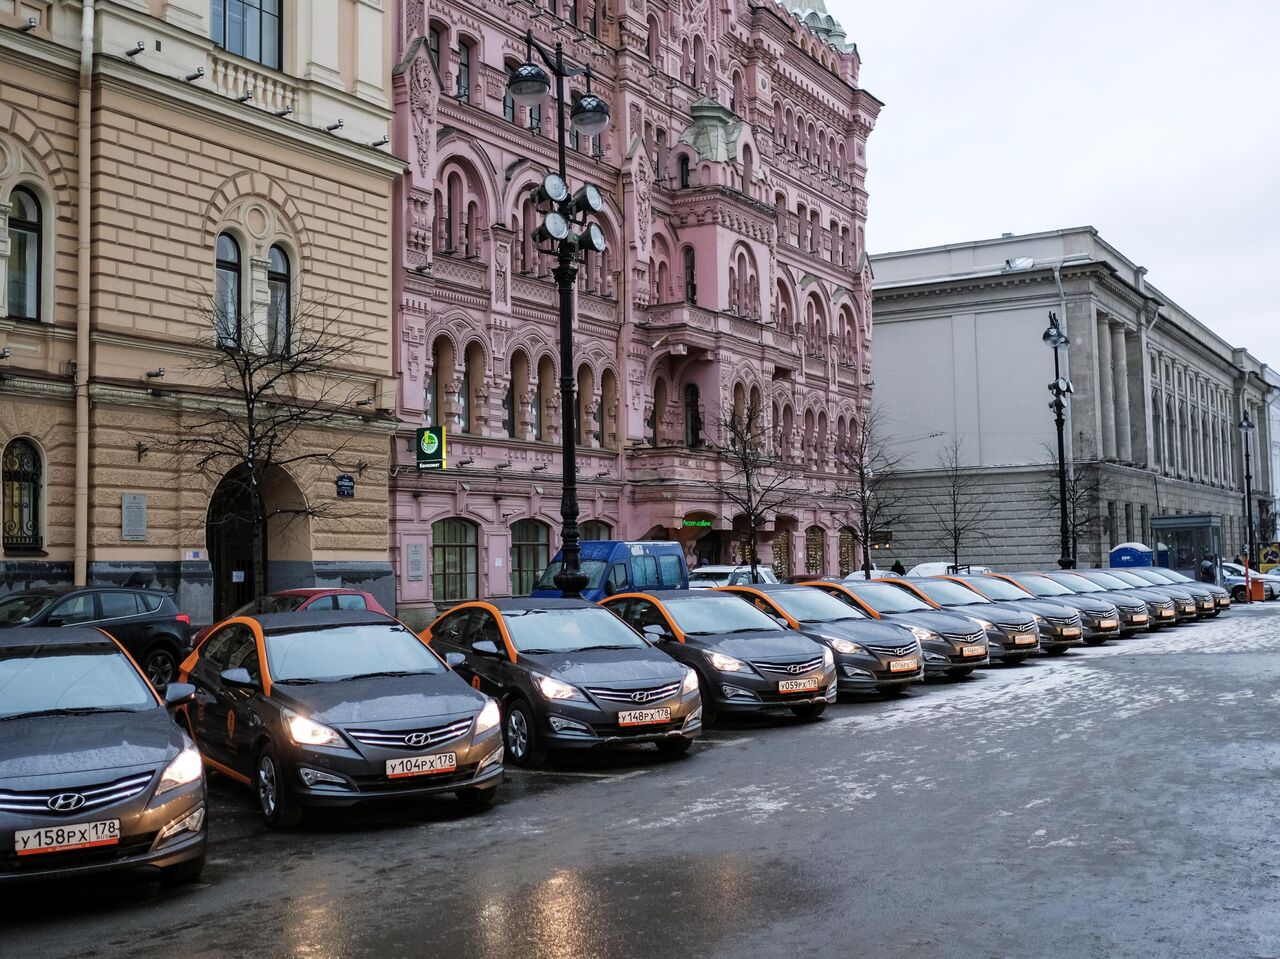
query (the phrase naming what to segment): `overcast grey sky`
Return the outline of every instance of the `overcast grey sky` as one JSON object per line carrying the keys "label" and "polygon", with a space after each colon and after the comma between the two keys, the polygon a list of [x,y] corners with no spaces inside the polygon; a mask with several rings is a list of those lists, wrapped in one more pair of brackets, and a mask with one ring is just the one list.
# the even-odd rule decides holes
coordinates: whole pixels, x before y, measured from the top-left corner
{"label": "overcast grey sky", "polygon": [[1088,224],[1129,258],[1149,268],[1151,282],[1223,337],[1280,367],[1280,311],[1275,307],[1280,268],[1280,78],[1280,0],[1075,0],[1069,3],[1003,0],[827,0],[862,56],[862,85],[886,104],[868,147],[870,207],[867,244],[871,253]]}

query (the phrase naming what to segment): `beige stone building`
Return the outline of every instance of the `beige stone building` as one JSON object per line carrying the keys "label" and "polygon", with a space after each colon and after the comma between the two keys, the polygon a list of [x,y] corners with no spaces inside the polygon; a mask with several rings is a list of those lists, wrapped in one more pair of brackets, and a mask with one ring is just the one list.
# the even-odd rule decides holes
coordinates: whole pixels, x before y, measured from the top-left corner
{"label": "beige stone building", "polygon": [[[391,600],[387,553],[387,480],[392,398],[389,246],[392,185],[403,166],[387,152],[390,27],[382,3],[363,0],[0,0],[0,447],[3,451],[3,553],[0,557],[0,593],[41,583],[125,583],[170,588],[197,623],[236,606],[264,576],[270,586],[359,584]],[[345,342],[327,361],[323,382],[303,370],[282,379],[312,414],[289,426],[273,454],[258,455],[268,547],[240,515],[246,472],[235,451],[248,443],[240,428],[215,428],[219,411],[242,409],[245,397],[224,386],[225,358],[263,353],[296,357],[323,315],[327,334]]]}

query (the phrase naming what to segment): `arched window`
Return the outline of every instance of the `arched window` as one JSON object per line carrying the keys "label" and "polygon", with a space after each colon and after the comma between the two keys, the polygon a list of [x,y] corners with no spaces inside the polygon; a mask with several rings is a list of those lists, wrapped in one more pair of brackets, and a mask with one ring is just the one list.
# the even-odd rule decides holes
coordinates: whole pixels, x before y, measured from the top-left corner
{"label": "arched window", "polygon": [[608,523],[598,520],[589,520],[580,524],[580,537],[582,541],[593,541],[610,540],[613,534],[612,528]]}
{"label": "arched window", "polygon": [[278,244],[269,249],[267,274],[269,295],[268,338],[269,352],[278,355],[287,355],[291,350],[291,311],[292,307],[290,266],[287,254]]}
{"label": "arched window", "polygon": [[549,529],[547,525],[534,519],[522,519],[511,525],[512,540],[510,561],[511,595],[526,595],[531,592],[538,578],[549,563]]}
{"label": "arched window", "polygon": [[43,545],[40,516],[43,479],[42,458],[34,443],[24,439],[15,439],[5,447],[3,458],[2,508],[3,512],[3,546],[5,550],[40,549]]}
{"label": "arched window", "polygon": [[678,164],[678,185],[682,188],[688,188],[691,182],[690,175],[690,161],[687,155],[683,154],[679,157]]}
{"label": "arched window", "polygon": [[555,372],[554,365],[550,357],[543,357],[539,363],[537,384],[533,407],[534,419],[534,432],[537,440],[548,441],[551,437],[549,426],[553,419],[549,414],[548,405],[555,394]]}
{"label": "arched window", "polygon": [[839,530],[838,539],[838,574],[842,577],[847,577],[854,568],[854,563],[856,540],[856,533],[850,526],[844,526]]}
{"label": "arched window", "polygon": [[242,266],[240,248],[234,237],[227,233],[222,233],[217,237],[216,252],[216,275],[214,296],[215,329],[219,347],[233,348],[239,345],[241,337],[241,276]]}
{"label": "arched window", "polygon": [[648,32],[646,44],[646,49],[647,55],[653,64],[657,64],[660,48],[660,38],[658,22],[656,17],[651,15],[648,19]]}
{"label": "arched window", "polygon": [[684,387],[684,405],[685,445],[691,449],[697,449],[703,445],[702,434],[702,419],[700,411],[700,392],[697,385],[690,383]]}
{"label": "arched window", "polygon": [[806,572],[812,574],[820,574],[825,572],[825,530],[818,526],[810,526],[805,532],[805,562]]}
{"label": "arched window", "polygon": [[575,443],[582,446],[588,437],[594,437],[595,433],[594,424],[587,415],[586,409],[594,394],[593,378],[591,368],[583,363],[578,370],[574,400]]}
{"label": "arched window", "polygon": [[425,412],[427,423],[434,425],[442,425],[448,412],[446,392],[454,375],[454,351],[452,342],[443,336],[437,338],[432,348],[432,361],[426,384]]}
{"label": "arched window", "polygon": [[435,602],[461,601],[475,599],[478,594],[478,557],[477,530],[476,525],[462,518],[450,518],[435,522],[432,526],[432,597]]}
{"label": "arched window", "polygon": [[[510,123],[516,122],[516,107],[513,95],[508,87],[504,85],[503,102],[503,115],[505,120]],[[514,69],[514,65],[509,62],[506,66],[508,78]]]}
{"label": "arched window", "polygon": [[662,422],[666,415],[668,394],[665,380],[659,379],[655,382],[653,403],[650,416],[646,425],[649,437],[650,445],[656,448],[660,445],[660,432]]}
{"label": "arched window", "polygon": [[283,3],[279,0],[212,0],[210,10],[210,23],[213,43],[235,55],[277,70],[281,68],[282,35],[281,20]]}
{"label": "arched window", "polygon": [[503,402],[504,422],[507,436],[513,438],[526,439],[523,425],[527,411],[524,406],[526,396],[529,386],[530,367],[527,355],[522,351],[516,351],[511,362],[511,372]]}
{"label": "arched window", "polygon": [[752,150],[749,146],[744,145],[742,153],[742,192],[751,195],[754,178],[754,159]]}
{"label": "arched window", "polygon": [[439,72],[440,66],[440,52],[442,44],[443,34],[442,28],[433,22],[430,26],[427,37],[427,42],[429,54],[433,64]]}
{"label": "arched window", "polygon": [[464,372],[458,398],[459,404],[459,416],[461,431],[465,433],[479,433],[480,420],[479,411],[474,409],[473,397],[476,391],[484,381],[484,362],[483,351],[479,344],[473,342],[466,349],[464,356]]}
{"label": "arched window", "polygon": [[684,298],[686,302],[696,303],[696,261],[694,249],[690,246],[685,246],[683,253],[684,277]]}
{"label": "arched window", "polygon": [[8,229],[9,254],[8,261],[8,317],[15,319],[38,320],[40,316],[42,253],[43,238],[41,209],[36,197],[27,189],[19,187],[12,190]]}
{"label": "arched window", "polygon": [[457,99],[461,102],[470,103],[471,71],[473,52],[473,45],[464,40],[459,42],[457,54]]}

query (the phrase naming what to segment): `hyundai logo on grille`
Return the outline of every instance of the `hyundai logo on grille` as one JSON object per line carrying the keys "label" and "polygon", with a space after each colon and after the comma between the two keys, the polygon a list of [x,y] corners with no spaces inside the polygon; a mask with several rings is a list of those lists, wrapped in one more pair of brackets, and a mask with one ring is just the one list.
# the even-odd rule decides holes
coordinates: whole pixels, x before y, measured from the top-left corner
{"label": "hyundai logo on grille", "polygon": [[651,693],[647,690],[640,690],[631,694],[631,700],[636,703],[646,703],[651,697]]}
{"label": "hyundai logo on grille", "polygon": [[406,745],[416,747],[425,745],[429,740],[428,734],[423,732],[414,732],[404,736],[404,741]]}
{"label": "hyundai logo on grille", "polygon": [[903,646],[896,649],[892,652],[896,656],[905,656],[915,651],[913,646]]}
{"label": "hyundai logo on grille", "polygon": [[793,674],[798,674],[808,670],[808,664],[801,663],[797,664],[792,664],[787,667],[787,672]]}
{"label": "hyundai logo on grille", "polygon": [[70,812],[78,809],[85,804],[85,797],[78,793],[63,793],[52,796],[47,802],[47,806],[50,810],[58,812]]}

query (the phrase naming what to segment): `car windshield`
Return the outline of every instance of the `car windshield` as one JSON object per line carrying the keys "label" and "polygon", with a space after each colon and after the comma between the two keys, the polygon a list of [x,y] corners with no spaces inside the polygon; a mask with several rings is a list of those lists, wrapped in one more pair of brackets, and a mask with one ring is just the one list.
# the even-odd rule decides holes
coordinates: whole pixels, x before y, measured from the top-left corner
{"label": "car windshield", "polygon": [[266,633],[264,639],[270,676],[274,682],[283,683],[302,681],[333,682],[369,676],[441,673],[445,669],[437,657],[408,629],[397,625],[363,625]]}
{"label": "car windshield", "polygon": [[589,649],[644,648],[647,644],[636,632],[627,626],[612,613],[602,608],[591,606],[563,608],[504,610],[502,614],[512,643],[518,652],[575,652]]}
{"label": "car windshield", "polygon": [[81,645],[50,644],[0,648],[0,720],[32,715],[91,712],[140,711],[157,707],[157,701],[144,679],[126,656],[113,646],[97,643]]}
{"label": "car windshield", "polygon": [[[1145,569],[1139,570],[1125,571],[1128,576],[1140,582],[1144,585],[1172,585],[1175,581],[1163,571],[1157,571]],[[1113,571],[1113,575],[1121,575],[1119,572]]]}
{"label": "car windshield", "polygon": [[237,611],[236,615],[241,615],[254,613],[261,614],[286,613],[297,611],[311,596],[306,594],[274,594],[261,597]]}
{"label": "car windshield", "polygon": [[719,585],[726,584],[731,575],[730,571],[693,571],[689,573],[689,581],[691,586],[696,584],[701,585],[706,584]]}
{"label": "car windshield", "polygon": [[1057,581],[1068,587],[1073,591],[1079,593],[1105,592],[1104,588],[1094,583],[1083,577],[1067,573],[1068,574],[1058,574],[1053,578]]}
{"label": "car windshield", "polygon": [[993,577],[983,577],[974,583],[975,587],[981,591],[984,595],[993,600],[1022,600],[1034,598],[1031,593],[1007,581]]}
{"label": "car windshield", "polygon": [[1197,582],[1179,571],[1161,568],[1149,571],[1153,574],[1174,584],[1189,583]]}
{"label": "car windshield", "polygon": [[866,602],[871,608],[880,613],[891,613],[932,610],[934,608],[916,596],[898,587],[870,582],[858,585],[852,589],[857,597]]}
{"label": "car windshield", "polygon": [[1132,588],[1136,584],[1121,578],[1119,573],[1114,575],[1107,573],[1095,571],[1091,571],[1084,577],[1106,589],[1114,590],[1117,589],[1124,590]]}
{"label": "car windshield", "polygon": [[1049,578],[1041,576],[1029,576],[1021,581],[1030,592],[1039,597],[1073,595],[1074,591],[1066,586]]}
{"label": "car windshield", "polygon": [[827,593],[815,588],[806,587],[801,589],[783,590],[768,593],[769,598],[781,607],[786,613],[799,622],[816,623],[866,618],[864,614],[848,604]]}
{"label": "car windshield", "polygon": [[50,605],[56,597],[52,594],[32,593],[12,594],[0,601],[0,627],[20,626],[28,622]]}
{"label": "car windshield", "polygon": [[1094,581],[1106,585],[1108,580],[1116,580],[1124,584],[1126,588],[1151,586],[1153,584],[1139,575],[1123,571],[1113,570],[1106,574],[1096,577]]}
{"label": "car windshield", "polygon": [[949,606],[962,606],[990,604],[990,600],[979,595],[969,588],[953,582],[937,580],[927,580],[913,583],[917,588],[932,600],[940,605]]}
{"label": "car windshield", "polygon": [[680,630],[689,635],[712,635],[736,632],[761,631],[779,631],[783,628],[770,617],[739,596],[724,593],[707,595],[701,599],[691,597],[664,599],[664,604]]}
{"label": "car windshield", "polygon": [[[593,590],[599,589],[604,579],[608,564],[602,560],[584,560],[580,562],[581,570],[588,578],[586,589]],[[534,589],[557,589],[553,579],[560,571],[562,565],[560,561],[553,561],[548,566],[535,585]]]}

